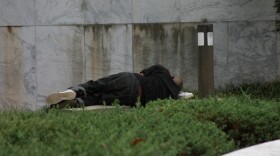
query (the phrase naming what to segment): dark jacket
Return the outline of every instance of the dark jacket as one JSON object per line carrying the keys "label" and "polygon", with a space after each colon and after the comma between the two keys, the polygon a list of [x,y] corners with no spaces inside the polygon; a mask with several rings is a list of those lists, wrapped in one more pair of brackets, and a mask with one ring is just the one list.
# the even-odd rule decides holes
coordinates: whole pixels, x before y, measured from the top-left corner
{"label": "dark jacket", "polygon": [[144,91],[145,98],[145,102],[144,103],[148,102],[152,100],[161,99],[165,99],[170,97],[174,99],[178,99],[178,95],[180,90],[179,86],[176,85],[171,76],[169,71],[164,67],[160,65],[154,65],[150,67],[139,72],[144,74],[144,77],[142,77],[144,82],[144,86],[142,86],[142,87]]}

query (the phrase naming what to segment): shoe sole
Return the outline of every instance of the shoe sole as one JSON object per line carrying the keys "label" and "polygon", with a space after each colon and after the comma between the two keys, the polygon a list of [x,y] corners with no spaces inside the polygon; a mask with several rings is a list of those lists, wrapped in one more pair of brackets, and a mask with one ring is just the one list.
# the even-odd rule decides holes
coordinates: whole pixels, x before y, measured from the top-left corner
{"label": "shoe sole", "polygon": [[46,103],[50,105],[59,103],[60,102],[64,100],[73,100],[75,97],[75,93],[71,92],[60,93],[58,92],[59,93],[54,93],[49,95],[46,99]]}

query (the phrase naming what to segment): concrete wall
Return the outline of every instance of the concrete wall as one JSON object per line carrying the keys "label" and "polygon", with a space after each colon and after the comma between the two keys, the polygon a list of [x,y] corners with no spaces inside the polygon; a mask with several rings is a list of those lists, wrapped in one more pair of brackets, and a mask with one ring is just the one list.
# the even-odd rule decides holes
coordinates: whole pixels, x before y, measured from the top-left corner
{"label": "concrete wall", "polygon": [[212,23],[214,27],[214,62],[215,88],[222,87],[226,84],[231,82],[236,84],[244,82],[257,81],[269,81],[275,79],[280,73],[279,62],[280,56],[278,35],[274,32],[275,26],[274,21],[277,17],[273,8],[273,0],[162,0],[23,0],[0,0],[0,108],[19,107],[27,107],[33,109],[38,109],[44,105],[45,98],[48,94],[91,79],[97,79],[104,76],[122,71],[138,72],[142,69],[156,63],[160,63],[171,69],[172,73],[180,75],[185,79],[186,89],[197,89],[197,68],[196,25],[200,23]]}

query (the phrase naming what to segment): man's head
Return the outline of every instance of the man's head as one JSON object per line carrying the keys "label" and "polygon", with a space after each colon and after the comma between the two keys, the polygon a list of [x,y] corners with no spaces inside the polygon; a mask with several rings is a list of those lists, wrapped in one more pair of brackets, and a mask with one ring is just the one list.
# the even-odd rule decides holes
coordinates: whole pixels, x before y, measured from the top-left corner
{"label": "man's head", "polygon": [[172,77],[174,82],[176,83],[174,84],[178,84],[177,85],[180,89],[181,91],[183,88],[183,80],[179,77],[176,76]]}

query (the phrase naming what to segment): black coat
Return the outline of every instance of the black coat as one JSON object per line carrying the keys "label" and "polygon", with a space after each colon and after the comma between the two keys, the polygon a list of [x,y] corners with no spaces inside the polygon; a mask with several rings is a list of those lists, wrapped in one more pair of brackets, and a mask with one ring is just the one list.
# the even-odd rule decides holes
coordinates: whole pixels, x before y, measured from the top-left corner
{"label": "black coat", "polygon": [[154,65],[150,67],[139,72],[144,74],[143,80],[144,82],[145,102],[152,101],[150,100],[163,99],[170,98],[170,97],[174,99],[178,99],[178,95],[180,90],[179,86],[177,86],[173,80],[172,76],[171,76],[169,71],[164,67],[160,65]]}

